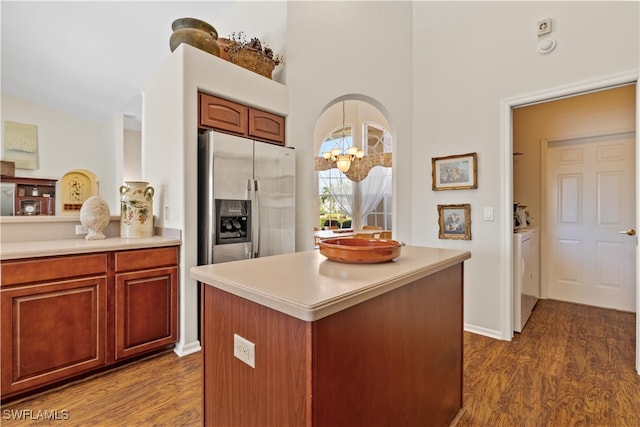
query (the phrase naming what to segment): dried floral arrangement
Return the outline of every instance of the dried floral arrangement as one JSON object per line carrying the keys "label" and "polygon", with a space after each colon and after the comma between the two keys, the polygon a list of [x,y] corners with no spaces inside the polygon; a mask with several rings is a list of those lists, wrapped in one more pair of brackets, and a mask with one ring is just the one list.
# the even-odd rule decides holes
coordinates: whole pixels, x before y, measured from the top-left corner
{"label": "dried floral arrangement", "polygon": [[284,63],[284,57],[279,54],[274,54],[273,50],[267,45],[263,43],[257,38],[253,37],[249,41],[244,31],[233,32],[229,38],[231,42],[231,46],[227,47],[230,56],[234,53],[239,52],[244,49],[248,49],[252,51],[261,53],[265,57],[273,61],[275,66]]}

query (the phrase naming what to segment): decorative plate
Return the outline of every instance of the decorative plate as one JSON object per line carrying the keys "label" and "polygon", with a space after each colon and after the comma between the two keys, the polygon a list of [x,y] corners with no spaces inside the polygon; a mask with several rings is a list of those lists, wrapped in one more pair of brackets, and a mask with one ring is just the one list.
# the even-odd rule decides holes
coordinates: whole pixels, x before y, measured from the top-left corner
{"label": "decorative plate", "polygon": [[320,253],[329,259],[334,261],[346,263],[378,263],[390,261],[400,256],[402,243],[389,239],[367,239],[348,237],[339,237],[335,238],[324,239],[319,242],[319,247]]}

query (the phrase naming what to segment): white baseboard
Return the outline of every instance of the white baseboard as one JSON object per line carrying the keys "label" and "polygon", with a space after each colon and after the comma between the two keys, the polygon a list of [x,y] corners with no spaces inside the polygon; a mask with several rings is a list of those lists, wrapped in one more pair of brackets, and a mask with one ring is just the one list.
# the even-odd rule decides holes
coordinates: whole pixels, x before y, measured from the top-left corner
{"label": "white baseboard", "polygon": [[174,352],[181,357],[201,351],[201,346],[199,341],[196,341],[182,345],[179,343],[176,344],[174,348]]}
{"label": "white baseboard", "polygon": [[500,340],[504,339],[502,337],[501,331],[489,329],[469,324],[464,324],[464,331],[485,336],[491,338]]}

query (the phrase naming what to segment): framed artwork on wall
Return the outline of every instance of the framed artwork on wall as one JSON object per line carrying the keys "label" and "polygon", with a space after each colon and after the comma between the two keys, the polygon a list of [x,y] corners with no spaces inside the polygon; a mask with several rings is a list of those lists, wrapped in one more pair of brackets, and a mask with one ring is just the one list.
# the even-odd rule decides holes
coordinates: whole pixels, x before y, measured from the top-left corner
{"label": "framed artwork on wall", "polygon": [[443,157],[432,158],[432,190],[436,191],[443,190],[452,190],[473,189],[477,188],[477,153],[468,153],[461,155],[455,155]]}
{"label": "framed artwork on wall", "polygon": [[38,129],[36,125],[27,124],[9,121],[4,121],[4,143],[3,160],[11,161],[15,163],[15,168],[24,169],[39,169],[38,146]]}
{"label": "framed artwork on wall", "polygon": [[456,204],[454,205],[438,205],[439,221],[439,239],[448,239],[471,240],[471,227],[470,204]]}

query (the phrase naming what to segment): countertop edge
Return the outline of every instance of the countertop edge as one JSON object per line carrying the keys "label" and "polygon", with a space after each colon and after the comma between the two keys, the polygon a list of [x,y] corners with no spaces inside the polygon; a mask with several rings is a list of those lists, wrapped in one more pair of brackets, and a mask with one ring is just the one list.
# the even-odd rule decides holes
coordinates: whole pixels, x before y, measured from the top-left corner
{"label": "countertop edge", "polygon": [[142,249],[149,248],[182,245],[181,239],[177,237],[153,236],[148,238],[110,238],[99,240],[70,239],[22,242],[14,242],[2,243],[0,250],[0,261],[37,258],[52,256],[58,256],[122,250]]}
{"label": "countertop edge", "polygon": [[421,268],[382,280],[360,288],[352,292],[348,292],[314,305],[306,305],[249,287],[236,282],[204,273],[195,266],[190,269],[190,276],[194,279],[208,285],[304,321],[315,321],[348,308],[375,297],[394,290],[410,283],[420,278],[428,276],[463,262],[471,257],[470,251],[462,251],[456,255],[448,257],[439,262],[428,264]]}

